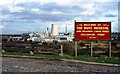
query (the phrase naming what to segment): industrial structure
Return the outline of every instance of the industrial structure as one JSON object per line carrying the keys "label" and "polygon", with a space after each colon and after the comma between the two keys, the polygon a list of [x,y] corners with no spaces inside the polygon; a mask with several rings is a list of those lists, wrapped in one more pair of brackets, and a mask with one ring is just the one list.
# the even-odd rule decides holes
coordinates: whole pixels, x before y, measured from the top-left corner
{"label": "industrial structure", "polygon": [[115,32],[111,33],[111,40],[114,41],[120,41],[120,32]]}
{"label": "industrial structure", "polygon": [[58,26],[56,24],[52,24],[51,32],[51,36],[58,36],[59,35],[58,32]]}
{"label": "industrial structure", "polygon": [[68,41],[72,41],[72,40],[74,37],[74,33],[70,32],[68,34],[67,30],[67,26],[65,26],[65,33],[59,33],[58,30],[58,25],[56,24],[52,24],[51,27],[51,33],[49,33],[48,28],[47,26],[45,33],[44,31],[44,33],[40,33],[40,34],[36,32],[25,33],[18,35],[2,35],[2,39],[4,40],[11,41],[30,41],[45,42],[57,42]]}

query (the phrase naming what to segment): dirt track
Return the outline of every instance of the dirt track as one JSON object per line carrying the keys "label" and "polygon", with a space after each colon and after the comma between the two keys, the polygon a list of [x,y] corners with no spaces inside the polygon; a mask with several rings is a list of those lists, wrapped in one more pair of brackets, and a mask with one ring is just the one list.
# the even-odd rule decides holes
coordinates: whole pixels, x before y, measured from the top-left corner
{"label": "dirt track", "polygon": [[120,72],[120,68],[118,67],[101,66],[97,65],[92,65],[77,63],[73,62],[57,61],[56,60],[54,61],[46,60],[34,59],[18,58],[13,58],[3,57],[2,60],[2,71],[7,72]]}

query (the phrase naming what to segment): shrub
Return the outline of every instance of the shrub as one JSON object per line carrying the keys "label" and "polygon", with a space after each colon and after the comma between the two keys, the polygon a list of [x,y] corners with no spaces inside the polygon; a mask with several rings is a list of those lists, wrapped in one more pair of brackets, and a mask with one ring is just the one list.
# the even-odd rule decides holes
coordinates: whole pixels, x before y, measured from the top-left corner
{"label": "shrub", "polygon": [[82,42],[78,44],[81,46],[85,46],[85,43]]}
{"label": "shrub", "polygon": [[74,55],[74,51],[75,47],[74,44],[73,44],[69,42],[61,42],[57,44],[60,45],[58,46],[63,45],[63,53],[66,54],[74,56],[72,55]]}

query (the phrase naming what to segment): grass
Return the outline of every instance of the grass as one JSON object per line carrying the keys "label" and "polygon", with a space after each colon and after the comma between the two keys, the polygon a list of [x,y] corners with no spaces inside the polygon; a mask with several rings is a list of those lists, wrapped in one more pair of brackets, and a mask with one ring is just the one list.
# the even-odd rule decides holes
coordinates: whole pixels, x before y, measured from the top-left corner
{"label": "grass", "polygon": [[105,63],[109,63],[116,64],[120,64],[120,58],[113,57],[111,58],[99,57],[92,57],[88,55],[80,55],[74,59],[79,60],[81,60],[90,62],[94,62]]}
{"label": "grass", "polygon": [[27,53],[15,52],[5,52],[1,54],[4,55],[11,55],[24,56],[32,56],[41,57],[49,59],[59,59],[59,56],[56,54],[52,55],[54,54],[49,55],[51,54],[33,54]]}
{"label": "grass", "polygon": [[2,55],[14,55],[18,56],[16,55],[21,56],[31,56],[42,57],[48,59],[59,59],[57,60],[62,59],[72,59],[86,61],[91,62],[95,62],[106,63],[119,64],[120,64],[120,58],[114,58],[116,57],[108,58],[102,56],[100,57],[91,57],[88,55],[80,55],[77,57],[72,56],[68,55],[65,55],[65,54],[62,56],[58,56],[58,54],[31,54],[27,53],[13,52],[3,52]]}

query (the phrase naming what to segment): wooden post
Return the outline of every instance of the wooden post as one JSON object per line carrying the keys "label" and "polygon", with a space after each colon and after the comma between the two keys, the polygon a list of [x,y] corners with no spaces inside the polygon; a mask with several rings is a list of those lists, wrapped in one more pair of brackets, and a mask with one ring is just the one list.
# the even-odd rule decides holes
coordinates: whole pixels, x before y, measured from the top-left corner
{"label": "wooden post", "polygon": [[77,58],[77,41],[75,41],[75,55]]}
{"label": "wooden post", "polygon": [[75,25],[74,29],[75,27],[74,31],[75,29],[75,57],[77,57],[77,46],[76,35],[76,20],[74,20]]}
{"label": "wooden post", "polygon": [[91,46],[90,55],[92,58],[93,54],[92,56],[93,50],[93,46],[91,41]]}
{"label": "wooden post", "polygon": [[30,54],[33,55],[35,53],[31,51],[30,50]]}
{"label": "wooden post", "polygon": [[109,42],[109,52],[108,50],[109,54],[109,58],[111,58],[111,42]]}
{"label": "wooden post", "polygon": [[5,50],[2,50],[2,52],[5,52]]}
{"label": "wooden post", "polygon": [[61,56],[63,56],[63,45],[61,45]]}

